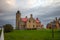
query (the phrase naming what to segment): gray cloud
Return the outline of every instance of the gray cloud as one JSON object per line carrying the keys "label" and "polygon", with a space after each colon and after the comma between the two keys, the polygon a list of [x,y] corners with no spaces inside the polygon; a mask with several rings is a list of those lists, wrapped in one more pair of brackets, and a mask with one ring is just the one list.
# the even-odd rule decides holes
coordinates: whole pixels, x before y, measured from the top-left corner
{"label": "gray cloud", "polygon": [[[36,0],[29,0],[31,1],[27,0],[29,1],[23,0],[18,0],[20,1],[14,0],[0,0],[0,25],[3,25],[8,23],[13,25],[14,27],[15,25],[15,15],[17,10],[20,10],[22,14],[22,17],[25,17],[27,14],[28,18],[30,14],[33,14],[34,18],[37,18],[38,17],[41,22],[46,25],[46,24],[52,20],[56,17],[60,17],[60,0],[52,0],[54,1],[50,0],[52,1],[48,0],[43,1],[45,0],[39,0],[38,1]],[[40,2],[40,1],[41,1],[41,5]],[[48,2],[49,2],[49,3],[48,4]],[[31,4],[30,5],[30,3],[31,3]],[[35,6],[35,4],[36,4],[36,5]]]}
{"label": "gray cloud", "polygon": [[25,13],[27,15],[26,13],[32,14],[31,13],[33,14],[35,18],[38,17],[42,23],[46,25],[48,23],[51,21],[52,21],[56,18],[54,17],[58,17],[59,19],[60,15],[60,7],[57,3],[56,6],[54,3],[55,6],[42,7],[37,7],[32,9],[26,10],[22,13]]}
{"label": "gray cloud", "polygon": [[4,12],[10,12],[14,10],[15,10],[16,5],[15,4],[15,0],[0,0],[0,14],[2,12],[6,13]]}

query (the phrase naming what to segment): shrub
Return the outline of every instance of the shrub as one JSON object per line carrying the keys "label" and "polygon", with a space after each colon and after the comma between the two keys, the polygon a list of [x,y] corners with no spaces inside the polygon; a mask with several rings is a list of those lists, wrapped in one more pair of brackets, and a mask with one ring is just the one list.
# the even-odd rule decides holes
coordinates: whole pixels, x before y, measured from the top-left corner
{"label": "shrub", "polygon": [[11,32],[13,30],[13,26],[11,24],[7,24],[3,26],[4,28],[4,32]]}

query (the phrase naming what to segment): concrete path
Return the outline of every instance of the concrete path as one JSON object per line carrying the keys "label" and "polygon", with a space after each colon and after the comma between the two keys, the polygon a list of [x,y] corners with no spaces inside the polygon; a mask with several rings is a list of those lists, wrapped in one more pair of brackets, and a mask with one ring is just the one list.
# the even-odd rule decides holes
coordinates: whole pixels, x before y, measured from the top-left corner
{"label": "concrete path", "polygon": [[0,40],[4,40],[4,29],[2,27],[2,30]]}

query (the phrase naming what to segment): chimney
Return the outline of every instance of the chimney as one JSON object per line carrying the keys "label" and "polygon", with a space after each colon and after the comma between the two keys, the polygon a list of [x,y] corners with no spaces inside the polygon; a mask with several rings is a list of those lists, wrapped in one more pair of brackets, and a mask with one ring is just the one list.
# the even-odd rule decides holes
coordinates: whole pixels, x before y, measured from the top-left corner
{"label": "chimney", "polygon": [[24,17],[27,18],[27,17],[28,16]]}
{"label": "chimney", "polygon": [[38,18],[35,19],[38,20]]}
{"label": "chimney", "polygon": [[55,19],[57,22],[57,17]]}
{"label": "chimney", "polygon": [[33,16],[34,15],[30,14],[30,17],[33,18]]}

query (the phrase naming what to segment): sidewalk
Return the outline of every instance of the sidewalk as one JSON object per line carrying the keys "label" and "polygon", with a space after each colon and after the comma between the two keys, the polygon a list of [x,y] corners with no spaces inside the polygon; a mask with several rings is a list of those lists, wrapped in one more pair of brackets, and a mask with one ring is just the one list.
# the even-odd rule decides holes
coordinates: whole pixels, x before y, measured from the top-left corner
{"label": "sidewalk", "polygon": [[1,37],[0,35],[0,40],[4,40],[4,31],[3,33],[4,29],[2,27]]}

